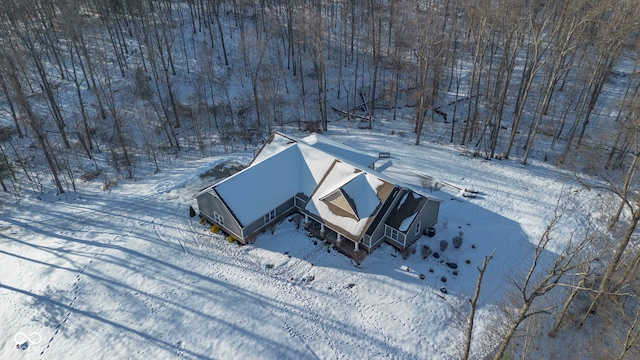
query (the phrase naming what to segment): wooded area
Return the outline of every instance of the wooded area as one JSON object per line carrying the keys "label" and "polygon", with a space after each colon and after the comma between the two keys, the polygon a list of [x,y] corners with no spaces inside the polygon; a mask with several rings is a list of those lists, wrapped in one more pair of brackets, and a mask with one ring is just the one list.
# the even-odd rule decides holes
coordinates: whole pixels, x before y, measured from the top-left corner
{"label": "wooded area", "polygon": [[[499,349],[504,352],[514,331],[532,315],[543,311],[534,307],[534,301],[566,280],[565,273],[579,274],[566,284],[567,300],[550,335],[567,326],[566,315],[580,294],[589,294],[580,327],[598,304],[608,301],[611,320],[625,315],[616,328],[627,335],[620,358],[637,347],[640,306],[624,301],[636,292],[640,252],[633,247],[636,226],[640,218],[640,198],[634,188],[639,153],[640,78],[638,74],[640,11],[637,1],[562,0],[558,1],[482,0],[402,1],[384,0],[184,0],[1,0],[0,9],[0,186],[17,199],[25,193],[48,192],[52,180],[58,193],[74,191],[76,182],[98,176],[109,166],[117,177],[134,178],[141,167],[159,170],[162,163],[172,161],[182,149],[197,149],[203,157],[259,144],[272,130],[286,126],[308,131],[326,130],[331,122],[343,121],[364,131],[382,121],[412,121],[416,146],[425,139],[464,146],[480,157],[505,159],[516,158],[524,165],[532,158],[605,177],[619,202],[617,213],[609,219],[609,238],[615,238],[613,258],[597,273],[583,256],[586,242],[603,238],[602,234],[570,244],[548,276],[537,278],[530,273],[519,293],[522,305]],[[545,247],[549,238],[542,237],[539,246]],[[588,260],[602,256],[593,252]],[[111,181],[105,174],[105,189]]]}
{"label": "wooded area", "polygon": [[[131,177],[142,163],[157,164],[172,148],[197,147],[206,155],[260,140],[276,126],[293,125],[303,129],[326,129],[330,121],[348,118],[364,122],[360,127],[371,127],[380,119],[396,120],[403,111],[415,125],[415,143],[420,144],[425,127],[440,140],[468,146],[484,156],[506,158],[515,154],[525,165],[532,153],[558,165],[587,153],[594,168],[617,168],[634,161],[639,85],[637,73],[638,36],[637,7],[633,1],[604,2],[571,0],[559,2],[483,1],[308,1],[128,1],[2,1],[0,88],[3,96],[3,187],[10,187],[16,171],[24,172],[30,181],[42,186],[21,164],[36,161],[46,163],[60,193],[74,188],[75,172],[98,153],[105,153],[122,176]],[[25,154],[16,138],[31,137],[39,148]]]}

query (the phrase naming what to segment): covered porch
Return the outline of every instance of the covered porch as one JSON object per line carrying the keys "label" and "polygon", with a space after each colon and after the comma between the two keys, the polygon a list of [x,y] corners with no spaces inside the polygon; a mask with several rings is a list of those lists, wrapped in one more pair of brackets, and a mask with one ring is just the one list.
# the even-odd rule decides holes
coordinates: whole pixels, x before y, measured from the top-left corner
{"label": "covered porch", "polygon": [[367,252],[365,249],[361,248],[359,243],[357,243],[350,239],[345,237],[341,234],[327,227],[322,223],[305,215],[305,229],[311,233],[315,237],[329,242],[341,253],[348,256],[354,260],[359,264],[363,261],[366,256]]}

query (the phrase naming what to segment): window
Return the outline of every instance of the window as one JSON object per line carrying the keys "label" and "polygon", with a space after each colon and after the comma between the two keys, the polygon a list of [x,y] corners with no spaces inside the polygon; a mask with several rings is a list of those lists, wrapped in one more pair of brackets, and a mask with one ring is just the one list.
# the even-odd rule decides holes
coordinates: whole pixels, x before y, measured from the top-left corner
{"label": "window", "polygon": [[224,219],[219,213],[215,212],[214,211],[213,218],[214,216],[214,221],[220,225],[224,225]]}
{"label": "window", "polygon": [[274,220],[276,216],[276,209],[272,210],[266,214],[264,216],[264,220],[265,224],[266,224]]}
{"label": "window", "polygon": [[393,240],[398,241],[399,237],[399,232],[398,230],[394,228],[390,228],[390,238]]}
{"label": "window", "polygon": [[421,228],[421,221],[419,221],[416,226],[415,234],[416,236],[420,234]]}

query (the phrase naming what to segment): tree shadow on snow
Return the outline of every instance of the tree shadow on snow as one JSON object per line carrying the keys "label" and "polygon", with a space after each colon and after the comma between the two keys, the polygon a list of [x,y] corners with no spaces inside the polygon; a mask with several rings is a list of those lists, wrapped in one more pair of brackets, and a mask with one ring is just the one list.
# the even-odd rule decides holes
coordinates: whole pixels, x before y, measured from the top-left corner
{"label": "tree shadow on snow", "polygon": [[[227,259],[205,250],[186,254],[179,249],[165,246],[153,233],[144,229],[122,229],[122,213],[94,218],[77,218],[75,214],[55,214],[55,226],[50,223],[27,222],[16,217],[2,216],[1,220],[30,231],[47,242],[27,240],[0,235],[16,245],[31,250],[22,252],[32,257],[0,249],[0,256],[12,256],[23,262],[57,271],[60,280],[40,294],[17,286],[0,284],[1,289],[26,297],[23,305],[36,311],[35,320],[50,329],[48,346],[55,346],[55,339],[77,342],[82,340],[82,333],[100,337],[100,343],[119,343],[113,351],[131,350],[141,346],[140,342],[164,352],[177,352],[192,358],[222,357],[217,348],[227,349],[237,338],[250,345],[237,350],[236,354],[263,355],[267,357],[290,358],[317,357],[316,351],[322,351],[326,345],[310,343],[307,334],[318,333],[334,342],[338,339],[368,339],[365,345],[389,349],[395,354],[410,356],[401,349],[385,343],[383,339],[369,337],[363,329],[354,327],[339,317],[319,316],[304,302],[287,301],[287,281],[273,278],[258,266],[240,259]],[[86,225],[91,229],[90,239],[85,239],[82,233]],[[248,277],[247,281],[232,278],[239,274]],[[176,348],[184,339],[187,345]],[[257,281],[267,283],[256,288]],[[304,330],[307,325],[314,328]]]}

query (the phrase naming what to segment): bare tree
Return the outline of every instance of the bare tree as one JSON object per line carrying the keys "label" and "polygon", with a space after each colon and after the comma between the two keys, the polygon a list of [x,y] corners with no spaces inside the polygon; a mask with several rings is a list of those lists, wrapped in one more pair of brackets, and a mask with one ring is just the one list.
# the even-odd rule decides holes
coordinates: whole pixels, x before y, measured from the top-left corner
{"label": "bare tree", "polygon": [[[602,277],[599,281],[599,285],[587,310],[579,323],[579,327],[582,328],[588,317],[593,311],[598,303],[602,298],[606,294],[622,285],[620,281],[624,281],[626,276],[623,276],[615,286],[611,286],[614,276],[619,269],[621,264],[621,261],[632,239],[634,233],[640,220],[640,206],[636,206],[632,213],[632,215],[626,228],[619,241]],[[635,203],[640,204],[640,193]],[[633,260],[632,264],[637,265],[637,261]],[[640,255],[635,257],[640,260]]]}
{"label": "bare tree", "polygon": [[3,76],[0,76],[0,90],[4,96],[6,100],[9,107],[10,112],[19,138],[21,138],[24,136],[17,112],[14,103],[11,98],[7,84]]}
{"label": "bare tree", "polygon": [[619,309],[617,312],[620,316],[612,317],[613,322],[612,326],[614,329],[619,327],[621,322],[623,324],[624,334],[623,340],[621,342],[620,351],[618,355],[618,360],[637,358],[640,356],[640,303],[638,299],[639,294],[636,283],[636,287],[633,292],[633,295],[627,297],[618,303]]}
{"label": "bare tree", "polygon": [[424,125],[426,112],[430,109],[433,113],[435,106],[436,98],[444,72],[445,66],[443,62],[446,49],[444,42],[445,35],[442,30],[442,23],[443,19],[438,9],[434,9],[428,12],[428,18],[415,17],[413,25],[421,30],[413,33],[416,35],[414,55],[417,64],[415,84],[416,88],[416,97],[417,103],[415,113],[416,120],[414,131],[416,134],[415,145],[419,145]]}
{"label": "bare tree", "polygon": [[462,359],[466,360],[469,359],[470,352],[472,340],[472,335],[474,326],[475,314],[477,307],[478,302],[484,273],[489,262],[493,257],[495,250],[489,255],[484,258],[482,266],[478,268],[478,272],[479,272],[474,294],[472,299],[470,299],[470,309],[469,314],[467,320],[467,326],[465,332],[465,347],[464,347]]}
{"label": "bare tree", "polygon": [[9,84],[11,91],[14,95],[14,100],[18,105],[20,109],[26,116],[26,122],[34,134],[53,177],[58,193],[65,193],[64,189],[58,173],[58,165],[53,154],[53,150],[42,128],[42,121],[35,114],[20,81],[14,59],[9,54],[0,54],[0,67]]}
{"label": "bare tree", "polygon": [[[539,309],[534,306],[536,301],[542,298],[559,285],[561,280],[569,273],[580,266],[584,261],[581,257],[582,252],[592,241],[592,237],[584,236],[578,241],[574,241],[573,236],[566,240],[566,244],[559,254],[545,253],[550,242],[553,231],[564,215],[566,209],[558,202],[553,217],[538,241],[533,256],[532,262],[524,277],[521,281],[514,281],[517,292],[519,302],[512,315],[508,320],[507,326],[496,349],[493,359],[498,360],[502,359],[511,341],[519,327],[525,320],[535,315],[548,313],[551,308],[543,308]],[[544,265],[546,255],[555,257],[548,267]]]}

